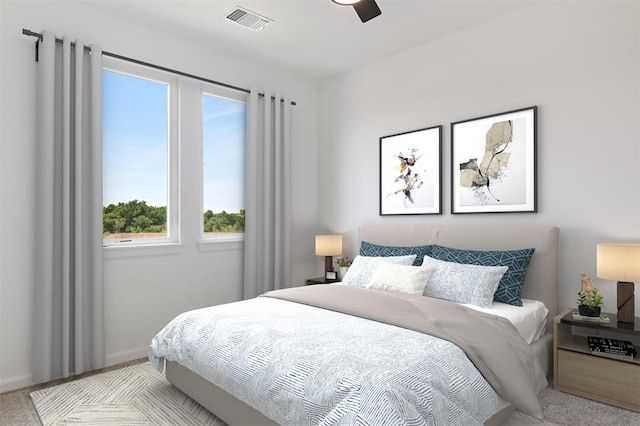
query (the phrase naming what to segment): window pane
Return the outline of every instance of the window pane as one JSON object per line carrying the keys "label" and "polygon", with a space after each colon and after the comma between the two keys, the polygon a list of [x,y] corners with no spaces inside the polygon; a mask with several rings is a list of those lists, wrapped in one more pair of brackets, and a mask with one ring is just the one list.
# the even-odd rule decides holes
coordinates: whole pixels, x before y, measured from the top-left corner
{"label": "window pane", "polygon": [[203,171],[204,231],[205,235],[235,235],[244,233],[244,200],[246,103],[203,93]]}
{"label": "window pane", "polygon": [[103,233],[105,242],[145,238],[167,238],[168,153],[168,106],[169,92],[167,84],[103,69]]}

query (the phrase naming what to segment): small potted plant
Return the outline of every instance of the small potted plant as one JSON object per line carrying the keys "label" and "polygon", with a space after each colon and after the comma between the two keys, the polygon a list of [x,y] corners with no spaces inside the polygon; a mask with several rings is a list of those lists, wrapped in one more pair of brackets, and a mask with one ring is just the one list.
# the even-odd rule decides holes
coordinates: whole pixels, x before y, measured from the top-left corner
{"label": "small potted plant", "polygon": [[582,285],[581,289],[577,294],[578,313],[583,316],[595,317],[599,317],[601,312],[601,307],[603,304],[604,299],[585,272],[582,272]]}
{"label": "small potted plant", "polygon": [[337,258],[335,261],[339,268],[339,275],[341,280],[343,279],[352,263],[352,260],[347,256],[342,256],[344,257]]}

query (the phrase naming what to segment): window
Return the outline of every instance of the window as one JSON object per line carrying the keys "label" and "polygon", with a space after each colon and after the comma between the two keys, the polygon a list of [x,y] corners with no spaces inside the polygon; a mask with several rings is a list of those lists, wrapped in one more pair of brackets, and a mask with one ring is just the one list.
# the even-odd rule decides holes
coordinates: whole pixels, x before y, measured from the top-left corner
{"label": "window", "polygon": [[244,197],[246,121],[246,94],[140,65],[104,57],[103,82],[103,240],[105,246],[122,246],[176,243],[181,241],[181,235],[189,239],[206,241],[241,240],[244,235]]}
{"label": "window", "polygon": [[115,245],[128,243],[143,244],[177,241],[177,191],[171,190],[177,180],[177,153],[178,145],[175,121],[177,117],[177,80],[164,73],[131,64],[107,61],[112,67],[103,68],[103,241],[105,245]]}
{"label": "window", "polygon": [[241,237],[244,232],[245,217],[244,202],[246,119],[246,102],[214,95],[206,92],[202,94],[203,126],[203,202],[204,206],[203,225],[203,234],[205,238],[214,236],[228,238]]}

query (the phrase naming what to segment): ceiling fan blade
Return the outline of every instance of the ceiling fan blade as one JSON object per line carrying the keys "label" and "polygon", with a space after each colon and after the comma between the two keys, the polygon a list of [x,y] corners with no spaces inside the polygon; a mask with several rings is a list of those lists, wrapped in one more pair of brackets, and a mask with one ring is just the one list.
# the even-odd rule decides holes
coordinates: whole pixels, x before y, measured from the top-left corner
{"label": "ceiling fan blade", "polygon": [[362,0],[357,3],[353,4],[355,10],[363,23],[364,23],[380,15],[381,15],[381,11],[377,4],[375,0]]}

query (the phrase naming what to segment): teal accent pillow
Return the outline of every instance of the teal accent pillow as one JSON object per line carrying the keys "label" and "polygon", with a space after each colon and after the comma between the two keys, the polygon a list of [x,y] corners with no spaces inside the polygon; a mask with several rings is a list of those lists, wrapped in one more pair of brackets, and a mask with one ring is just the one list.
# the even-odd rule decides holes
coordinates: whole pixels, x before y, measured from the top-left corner
{"label": "teal accent pillow", "polygon": [[414,246],[408,246],[404,247],[398,246],[384,246],[362,241],[360,249],[360,255],[371,257],[383,257],[396,256],[417,255],[412,265],[417,266],[421,266],[425,255],[431,255],[431,249],[434,245]]}
{"label": "teal accent pillow", "polygon": [[507,266],[508,270],[504,274],[494,295],[494,300],[516,306],[523,306],[521,298],[526,272],[531,259],[536,249],[532,248],[506,251],[489,251],[465,250],[433,245],[431,248],[433,258],[450,262],[488,266]]}

